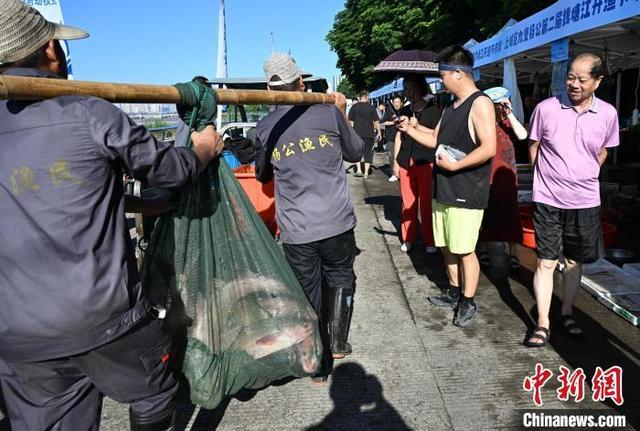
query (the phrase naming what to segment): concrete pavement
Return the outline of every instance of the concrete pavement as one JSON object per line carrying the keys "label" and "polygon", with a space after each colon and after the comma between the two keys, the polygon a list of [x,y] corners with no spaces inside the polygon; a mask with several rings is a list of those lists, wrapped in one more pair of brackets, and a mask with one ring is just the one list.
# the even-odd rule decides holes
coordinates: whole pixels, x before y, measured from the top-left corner
{"label": "concrete pavement", "polygon": [[[397,430],[410,429],[423,430],[518,429],[523,415],[516,410],[532,408],[531,394],[522,389],[523,378],[532,374],[538,361],[555,374],[543,389],[544,408],[565,409],[607,409],[627,415],[628,422],[640,428],[640,331],[610,312],[582,291],[578,295],[576,314],[586,333],[582,340],[566,339],[558,325],[551,327],[551,345],[543,349],[527,349],[522,343],[534,305],[531,283],[534,254],[528,249],[520,249],[524,268],[513,274],[508,273],[508,258],[496,249],[492,250],[492,269],[481,276],[477,300],[479,317],[471,327],[463,329],[452,326],[452,311],[435,308],[428,303],[427,296],[436,292],[446,279],[440,254],[426,255],[420,246],[409,254],[401,253],[398,235],[401,205],[397,183],[388,183],[384,173],[378,169],[367,180],[349,177],[359,223],[355,233],[360,251],[356,261],[358,284],[350,341],[354,347],[354,354],[336,364],[336,369],[328,384],[322,387],[313,386],[307,378],[232,398],[215,410],[209,411],[186,404],[180,404],[177,430],[273,430],[330,429]],[[605,369],[616,364],[623,368],[624,403],[622,407],[590,401],[590,380],[597,365]],[[560,386],[556,378],[560,365],[583,368],[587,376],[586,400],[580,403],[557,401],[555,391]],[[102,430],[128,430],[127,407],[106,399],[103,412]],[[375,163],[385,164],[387,155],[376,154]],[[556,296],[551,313],[559,314],[559,302]]]}

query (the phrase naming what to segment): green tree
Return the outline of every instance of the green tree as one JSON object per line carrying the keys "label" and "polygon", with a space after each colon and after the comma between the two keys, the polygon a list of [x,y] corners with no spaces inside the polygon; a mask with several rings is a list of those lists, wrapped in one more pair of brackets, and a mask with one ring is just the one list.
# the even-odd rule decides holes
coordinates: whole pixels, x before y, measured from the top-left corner
{"label": "green tree", "polygon": [[340,82],[337,87],[337,91],[338,91],[344,94],[346,98],[352,99],[357,96],[358,91],[356,90],[348,78],[343,78]]}
{"label": "green tree", "polygon": [[170,125],[168,122],[158,119],[153,119],[148,121],[144,124],[146,128],[159,128],[166,127]]}
{"label": "green tree", "polygon": [[370,0],[347,0],[344,10],[336,15],[333,26],[326,37],[331,47],[338,55],[338,66],[356,91],[365,88],[370,88],[383,82],[385,78],[371,73],[376,64],[392,52],[399,49],[415,49],[423,46],[422,39],[416,29],[422,27],[422,23],[426,20],[425,1],[413,0],[374,1]]}
{"label": "green tree", "polygon": [[333,26],[325,38],[338,56],[337,66],[356,90],[363,88],[371,89],[387,81],[389,77],[372,73],[372,68],[392,52],[401,49],[423,49],[437,51],[452,43],[463,44],[472,38],[481,41],[495,33],[511,18],[520,20],[553,4],[553,0],[352,0],[346,0],[345,9],[336,14]]}

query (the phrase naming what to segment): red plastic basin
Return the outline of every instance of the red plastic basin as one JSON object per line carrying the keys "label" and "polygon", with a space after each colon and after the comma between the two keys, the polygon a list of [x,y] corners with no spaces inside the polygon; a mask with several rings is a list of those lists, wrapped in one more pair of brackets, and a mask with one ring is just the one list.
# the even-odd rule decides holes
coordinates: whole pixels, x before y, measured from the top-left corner
{"label": "red plastic basin", "polygon": [[605,248],[614,248],[617,236],[617,227],[613,224],[605,222],[602,223],[603,239]]}
{"label": "red plastic basin", "polygon": [[[529,248],[534,249],[536,248],[535,237],[535,231],[533,221],[531,217],[522,217],[521,222],[523,234],[523,238],[522,245]],[[602,228],[604,247],[607,248],[614,248],[617,236],[617,227],[613,224],[605,222],[602,222]]]}
{"label": "red plastic basin", "polygon": [[255,176],[255,171],[253,166],[244,165],[231,170],[235,176],[256,210],[272,234],[277,233],[277,226],[275,216],[274,181],[272,180],[265,184],[258,182]]}
{"label": "red plastic basin", "polygon": [[522,245],[529,248],[534,249],[536,248],[535,237],[535,232],[532,217],[522,217],[521,220],[523,235]]}

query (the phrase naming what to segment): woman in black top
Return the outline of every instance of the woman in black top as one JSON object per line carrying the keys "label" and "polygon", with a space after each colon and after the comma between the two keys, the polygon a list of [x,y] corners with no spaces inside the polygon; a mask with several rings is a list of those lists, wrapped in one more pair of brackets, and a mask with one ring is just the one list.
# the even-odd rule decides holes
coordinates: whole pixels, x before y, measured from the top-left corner
{"label": "woman in black top", "polygon": [[[433,165],[435,151],[416,142],[405,133],[397,132],[396,139],[393,170],[393,174],[400,179],[400,186],[403,206],[402,211],[401,227],[402,251],[408,252],[415,241],[415,234],[418,221],[418,212],[420,212],[422,240],[428,254],[435,252],[432,225],[432,208],[431,210]],[[433,96],[428,102],[427,98],[430,94],[429,87],[423,75],[407,75],[403,81],[405,95],[411,103],[402,114],[409,117],[415,117],[422,126],[434,130],[440,119],[440,111],[435,105]]]}

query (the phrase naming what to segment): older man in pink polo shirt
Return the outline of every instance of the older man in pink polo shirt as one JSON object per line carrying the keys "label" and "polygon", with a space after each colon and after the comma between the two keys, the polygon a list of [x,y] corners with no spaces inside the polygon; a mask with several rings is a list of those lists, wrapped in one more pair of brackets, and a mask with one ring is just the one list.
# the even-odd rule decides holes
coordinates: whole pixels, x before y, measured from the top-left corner
{"label": "older man in pink polo shirt", "polygon": [[592,262],[598,258],[602,240],[600,214],[599,171],[607,156],[607,149],[619,145],[619,129],[616,108],[593,95],[603,77],[603,62],[596,54],[581,54],[572,61],[567,77],[567,93],[541,102],[534,111],[531,123],[529,154],[534,171],[533,198],[535,206],[534,221],[538,261],[533,281],[538,313],[538,325],[524,343],[531,348],[545,346],[549,335],[549,313],[553,287],[553,273],[562,252],[566,265],[563,274],[563,300],[560,323],[567,335],[574,337],[582,335],[582,330],[573,316],[572,310],[582,272],[581,264]]}

